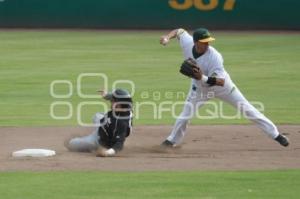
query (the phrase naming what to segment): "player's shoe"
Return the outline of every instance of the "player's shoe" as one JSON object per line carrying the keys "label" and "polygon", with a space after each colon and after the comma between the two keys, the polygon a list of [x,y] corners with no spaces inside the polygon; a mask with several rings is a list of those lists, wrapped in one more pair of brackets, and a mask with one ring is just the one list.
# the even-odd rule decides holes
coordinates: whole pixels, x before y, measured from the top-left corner
{"label": "player's shoe", "polygon": [[166,140],[162,142],[161,147],[166,148],[172,148],[176,147],[176,145],[170,141],[168,140]]}
{"label": "player's shoe", "polygon": [[289,145],[289,139],[285,136],[280,134],[274,139],[283,146],[286,147]]}

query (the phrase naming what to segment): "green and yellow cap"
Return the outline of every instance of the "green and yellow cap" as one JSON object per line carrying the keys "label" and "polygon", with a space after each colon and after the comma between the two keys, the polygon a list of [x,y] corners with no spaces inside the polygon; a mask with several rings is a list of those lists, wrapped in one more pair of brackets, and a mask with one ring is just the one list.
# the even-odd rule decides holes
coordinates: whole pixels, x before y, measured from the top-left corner
{"label": "green and yellow cap", "polygon": [[198,28],[200,29],[196,29],[193,34],[193,38],[194,42],[198,42],[197,41],[205,43],[208,42],[214,41],[216,39],[212,37],[211,36],[211,35],[209,31],[207,29],[203,28]]}

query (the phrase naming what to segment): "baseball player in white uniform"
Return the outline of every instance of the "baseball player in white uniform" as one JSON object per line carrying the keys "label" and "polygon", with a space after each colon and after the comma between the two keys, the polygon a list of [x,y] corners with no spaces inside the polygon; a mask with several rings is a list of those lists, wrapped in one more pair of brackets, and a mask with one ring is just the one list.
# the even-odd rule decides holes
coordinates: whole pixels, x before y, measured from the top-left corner
{"label": "baseball player in white uniform", "polygon": [[203,28],[200,28],[194,31],[193,36],[183,29],[176,29],[161,37],[160,42],[163,45],[167,45],[172,38],[177,38],[180,44],[183,53],[184,59],[192,59],[197,67],[198,67],[196,75],[191,81],[191,87],[181,114],[177,119],[171,133],[161,145],[165,147],[173,147],[179,144],[185,135],[187,124],[189,120],[193,117],[197,109],[201,107],[211,98],[213,92],[214,97],[230,104],[240,111],[248,119],[255,123],[267,135],[278,142],[285,147],[289,145],[289,141],[287,137],[279,133],[277,127],[267,118],[254,107],[250,104],[237,87],[232,81],[229,75],[226,71],[223,64],[223,57],[216,49],[209,45],[209,42],[216,40],[211,35],[207,29]]}

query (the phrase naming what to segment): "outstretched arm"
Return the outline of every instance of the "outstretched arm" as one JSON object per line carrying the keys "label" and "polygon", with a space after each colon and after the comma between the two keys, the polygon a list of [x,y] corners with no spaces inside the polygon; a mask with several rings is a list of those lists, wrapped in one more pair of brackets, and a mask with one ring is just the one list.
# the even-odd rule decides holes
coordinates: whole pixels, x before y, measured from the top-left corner
{"label": "outstretched arm", "polygon": [[168,34],[161,36],[160,40],[160,44],[165,45],[167,45],[170,41],[172,39],[176,37],[181,33],[184,31],[184,30],[180,28],[181,29],[175,29],[169,32]]}

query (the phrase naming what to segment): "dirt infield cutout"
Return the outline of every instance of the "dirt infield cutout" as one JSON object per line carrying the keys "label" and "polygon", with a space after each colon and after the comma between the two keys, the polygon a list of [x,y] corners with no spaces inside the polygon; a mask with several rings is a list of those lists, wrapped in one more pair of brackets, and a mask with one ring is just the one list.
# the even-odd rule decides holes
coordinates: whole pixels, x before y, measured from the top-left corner
{"label": "dirt infield cutout", "polygon": [[[188,131],[183,143],[178,147],[173,150],[163,151],[159,148],[160,143],[165,139],[172,127],[170,126],[136,126],[132,134],[127,140],[125,144],[125,148],[117,157],[109,158],[97,158],[91,153],[81,153],[69,152],[63,145],[65,139],[73,135],[87,135],[93,130],[89,128],[77,127],[0,127],[1,138],[0,143],[0,171],[14,171],[18,170],[35,171],[69,170],[88,170],[111,171],[177,171],[200,170],[250,170],[287,169],[300,168],[300,125],[283,125],[279,126],[279,130],[290,138],[291,144],[288,148],[284,148],[261,132],[258,128],[252,125],[206,125],[202,126],[189,126]],[[45,148],[54,150],[58,153],[55,157],[40,158],[12,158],[11,152],[25,148]]]}

